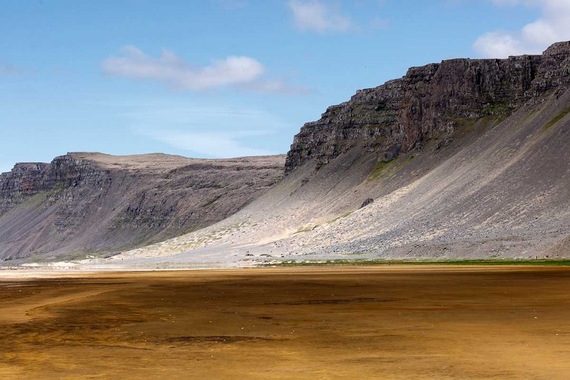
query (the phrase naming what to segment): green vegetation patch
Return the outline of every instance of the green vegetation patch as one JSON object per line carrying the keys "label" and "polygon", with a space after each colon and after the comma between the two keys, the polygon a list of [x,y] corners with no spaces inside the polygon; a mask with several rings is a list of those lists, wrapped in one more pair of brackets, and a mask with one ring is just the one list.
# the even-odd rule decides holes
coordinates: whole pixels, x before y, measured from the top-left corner
{"label": "green vegetation patch", "polygon": [[73,252],[69,252],[55,256],[47,256],[44,254],[35,254],[27,258],[26,257],[26,261],[40,264],[47,264],[57,262],[71,262],[83,260],[87,259],[104,258],[109,258],[116,255],[120,253],[119,251],[110,251],[88,252],[75,251]]}
{"label": "green vegetation patch", "polygon": [[548,131],[548,130],[562,119],[569,113],[570,113],[570,107],[567,107],[558,114],[555,116],[550,120],[542,127],[542,131],[544,132]]}
{"label": "green vegetation patch", "polygon": [[52,191],[46,191],[38,193],[31,197],[27,199],[24,203],[25,204],[32,205],[34,206],[39,205],[45,202],[50,196],[54,194],[55,191],[51,190]]}
{"label": "green vegetation patch", "polygon": [[468,259],[462,260],[458,259],[442,260],[397,260],[375,259],[332,259],[330,260],[317,260],[301,261],[289,260],[277,263],[263,264],[263,266],[280,267],[315,266],[363,266],[394,265],[446,265],[455,266],[500,265],[543,266],[570,266],[570,259]]}
{"label": "green vegetation patch", "polygon": [[369,180],[376,180],[384,176],[388,173],[388,169],[389,169],[394,160],[392,160],[387,162],[383,161],[378,161],[375,165],[370,175],[369,176]]}
{"label": "green vegetation patch", "polygon": [[484,109],[492,115],[498,115],[507,116],[511,114],[513,110],[513,108],[509,106],[508,102],[495,102]]}

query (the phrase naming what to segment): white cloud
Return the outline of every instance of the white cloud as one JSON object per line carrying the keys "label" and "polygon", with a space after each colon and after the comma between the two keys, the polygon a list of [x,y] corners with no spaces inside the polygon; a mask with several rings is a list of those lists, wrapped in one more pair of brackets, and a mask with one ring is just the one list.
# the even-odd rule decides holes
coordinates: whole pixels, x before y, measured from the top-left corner
{"label": "white cloud", "polygon": [[265,155],[275,154],[266,150],[249,147],[239,140],[252,135],[258,135],[259,133],[255,131],[245,132],[198,132],[176,131],[161,131],[148,136],[179,149],[191,152],[203,156],[218,158],[224,158],[250,156]]}
{"label": "white cloud", "polygon": [[325,2],[320,0],[291,0],[287,3],[292,13],[295,25],[299,30],[311,32],[315,32],[323,34],[337,32],[347,32],[354,28],[352,20],[347,16],[343,15],[338,8],[329,2]]}
{"label": "white cloud", "polygon": [[249,90],[254,92],[267,93],[295,94],[307,94],[311,92],[311,90],[305,87],[299,86],[290,86],[285,79],[276,79],[275,80],[271,80],[255,81],[245,85],[244,87]]}
{"label": "white cloud", "polygon": [[495,5],[500,6],[531,6],[540,8],[541,15],[537,20],[524,26],[520,31],[496,31],[490,32],[480,37],[474,42],[473,46],[476,52],[485,57],[495,57],[499,58],[506,57],[510,55],[531,54],[539,54],[551,44],[555,42],[570,39],[570,1],[566,0],[492,0]]}
{"label": "white cloud", "polygon": [[170,88],[196,91],[227,87],[238,87],[248,89],[261,89],[265,92],[295,92],[296,88],[288,86],[284,81],[280,86],[271,85],[274,81],[266,79],[264,75],[266,71],[265,67],[258,61],[252,58],[244,56],[230,56],[224,59],[216,60],[209,66],[199,67],[192,66],[174,53],[166,50],[157,58],[148,55],[134,46],[127,46],[122,49],[122,55],[108,58],[102,64],[104,74],[126,77],[134,79],[159,81]]}
{"label": "white cloud", "polygon": [[[480,37],[475,41],[474,46],[475,50],[484,57],[501,58],[511,55],[521,55],[526,53],[522,43],[518,37],[511,33],[500,31],[496,32],[490,32]],[[527,54],[534,53],[530,51],[526,51]]]}
{"label": "white cloud", "polygon": [[189,152],[190,157],[212,157],[216,158],[275,154],[283,149],[276,147],[275,138],[282,131],[292,129],[290,125],[274,115],[263,110],[247,108],[235,105],[219,105],[197,104],[183,102],[177,103],[159,101],[130,106],[130,111],[122,114],[134,135],[143,136],[164,143],[172,147]]}

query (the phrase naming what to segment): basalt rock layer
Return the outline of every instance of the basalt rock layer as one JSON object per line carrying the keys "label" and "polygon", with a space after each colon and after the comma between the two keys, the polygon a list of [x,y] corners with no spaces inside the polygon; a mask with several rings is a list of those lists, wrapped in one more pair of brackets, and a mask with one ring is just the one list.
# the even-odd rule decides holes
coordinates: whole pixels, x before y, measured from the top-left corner
{"label": "basalt rock layer", "polygon": [[286,171],[290,172],[309,161],[317,161],[318,168],[351,149],[358,146],[367,151],[376,152],[379,161],[388,162],[404,153],[420,147],[429,139],[438,139],[441,147],[448,143],[458,129],[483,118],[502,120],[524,104],[543,101],[547,93],[564,88],[570,83],[570,42],[561,42],[553,45],[541,55],[530,55],[510,57],[506,59],[454,59],[419,67],[410,68],[403,78],[390,81],[376,88],[360,90],[348,101],[328,108],[319,121],[306,123],[295,137],[286,161]]}
{"label": "basalt rock layer", "polygon": [[72,153],[55,158],[51,163],[17,163],[12,171],[0,175],[0,259],[10,261],[27,257],[46,258],[64,257],[79,258],[89,254],[111,254],[116,251],[166,239],[218,222],[240,209],[281,179],[283,171],[283,156],[212,160],[191,159],[160,154],[118,157],[94,153]]}

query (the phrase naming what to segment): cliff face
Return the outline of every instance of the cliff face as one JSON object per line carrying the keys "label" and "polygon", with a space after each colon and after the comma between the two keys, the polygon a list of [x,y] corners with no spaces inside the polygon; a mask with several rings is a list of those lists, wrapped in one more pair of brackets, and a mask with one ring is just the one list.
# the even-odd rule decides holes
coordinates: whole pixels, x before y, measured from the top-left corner
{"label": "cliff face", "polygon": [[11,172],[0,174],[0,215],[9,209],[20,203],[28,197],[32,196],[41,191],[45,191],[51,188],[51,184],[46,183],[47,175],[49,164],[43,163],[20,163],[15,165]]}
{"label": "cliff face", "polygon": [[50,196],[51,201],[62,198],[73,198],[79,196],[76,191],[70,190],[77,187],[94,189],[108,186],[110,179],[110,171],[99,168],[91,162],[76,157],[72,154],[57,157],[50,163],[17,163],[10,172],[0,174],[0,215],[21,203],[41,193],[50,192],[57,190],[65,190]]}
{"label": "cliff face", "polygon": [[117,157],[91,153],[71,153],[54,159],[51,163],[18,163],[11,172],[0,174],[0,259],[13,259],[44,255],[80,257],[86,253],[111,252],[169,238],[209,225],[225,218],[241,208],[282,178],[284,156],[243,158],[230,160],[201,160],[165,155],[149,155]]}
{"label": "cliff face", "polygon": [[502,60],[453,60],[410,69],[405,77],[372,89],[359,91],[348,102],[329,108],[318,122],[307,123],[296,137],[287,158],[288,175],[277,185],[241,211],[215,225],[158,245],[145,247],[116,257],[123,265],[152,263],[159,257],[179,263],[228,262],[238,263],[341,260],[345,262],[385,259],[409,260],[422,259],[504,259],[570,257],[570,71],[570,42],[554,44],[540,56],[513,57]]}
{"label": "cliff face", "polygon": [[422,146],[428,139],[440,139],[442,144],[458,129],[485,117],[498,122],[508,116],[516,109],[526,103],[540,101],[545,93],[554,91],[570,83],[570,42],[562,42],[553,45],[541,55],[510,57],[506,59],[486,59],[482,60],[456,59],[409,69],[403,78],[390,81],[378,87],[358,91],[348,102],[329,107],[318,121],[306,123],[295,137],[286,161],[286,172],[290,172],[308,161],[315,160],[318,167],[357,146],[376,153],[379,161],[389,162],[400,154]]}

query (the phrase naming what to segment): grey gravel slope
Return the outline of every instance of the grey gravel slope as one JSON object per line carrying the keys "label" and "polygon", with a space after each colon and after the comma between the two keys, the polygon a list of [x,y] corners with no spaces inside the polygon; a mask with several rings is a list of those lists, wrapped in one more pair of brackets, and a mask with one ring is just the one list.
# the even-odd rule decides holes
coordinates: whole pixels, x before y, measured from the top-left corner
{"label": "grey gravel slope", "polygon": [[[570,91],[549,96],[543,103],[524,106],[507,119],[481,121],[456,136],[455,140],[443,150],[430,143],[421,150],[405,155],[379,168],[374,155],[367,154],[357,147],[340,155],[318,170],[311,162],[298,169],[265,194],[231,217],[208,228],[155,245],[123,253],[105,264],[131,266],[240,265],[291,260],[353,259],[376,258],[404,259],[569,257],[570,217]],[[374,198],[373,203],[361,209],[360,205],[366,198]]]}

